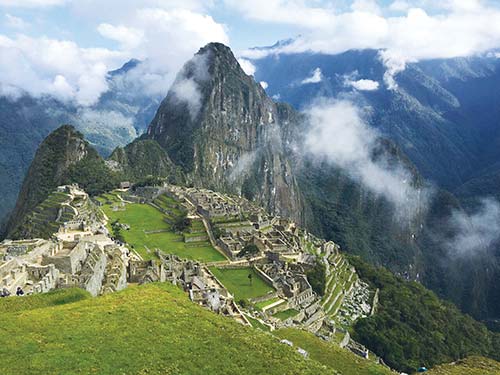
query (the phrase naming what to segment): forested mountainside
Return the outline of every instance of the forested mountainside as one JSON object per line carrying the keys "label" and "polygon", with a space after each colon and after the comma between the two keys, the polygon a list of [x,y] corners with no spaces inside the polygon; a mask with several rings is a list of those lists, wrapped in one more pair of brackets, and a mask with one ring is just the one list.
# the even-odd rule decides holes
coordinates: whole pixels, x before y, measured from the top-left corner
{"label": "forested mountainside", "polygon": [[[387,270],[370,266],[359,258],[352,257],[348,259],[362,280],[369,283],[371,290],[378,294],[374,315],[358,320],[351,331],[354,338],[378,355],[393,368],[410,371],[423,364],[430,366],[451,361],[471,355],[480,355],[498,358],[499,336],[487,330],[485,326],[462,313],[450,303],[442,301],[420,284],[397,277]],[[40,161],[50,161],[45,155],[49,155],[58,167],[56,177],[51,169],[36,177],[28,176],[23,191],[32,191],[29,184],[36,186],[51,178],[60,183],[77,183],[94,194],[114,189],[122,178],[129,176],[125,167],[121,172],[111,171],[100,157],[94,158],[95,153],[79,133],[69,126],[63,126],[51,134],[42,144],[31,168],[39,166]],[[311,353],[311,358],[333,369],[347,371],[390,373],[390,371],[369,361],[354,358],[336,347],[302,331],[285,330],[276,332],[277,337],[290,339]],[[50,230],[55,231],[64,219],[56,215],[65,207],[68,196],[60,191],[51,191],[43,201],[28,211],[12,233],[19,238],[43,237],[50,238]],[[34,297],[28,304],[34,303],[42,313],[52,313],[50,307],[65,298],[62,294],[60,298],[55,297],[57,302],[51,303],[53,297],[48,294],[46,298]],[[147,149],[157,150],[154,141],[143,141],[135,153],[131,153],[127,158],[135,158],[136,167],[140,169],[141,147],[147,145]],[[25,337],[24,325],[12,325],[10,329],[17,329],[16,337]],[[80,211],[100,211],[92,201],[88,200],[89,207],[79,207]],[[128,216],[127,222],[139,223],[146,218]],[[13,312],[21,311],[26,307],[12,302]],[[112,199],[113,194],[104,194],[98,198],[103,202]],[[100,304],[100,300],[86,307],[92,311]],[[178,318],[177,324],[189,324],[189,319]],[[149,300],[145,300],[146,308],[155,309]],[[79,339],[86,343],[89,338],[85,335],[79,335]],[[109,202],[107,215],[111,214],[111,206],[118,203]],[[164,153],[153,151],[153,160]],[[154,210],[150,205],[131,204],[136,207],[141,206]],[[35,325],[39,326],[36,313],[32,318]],[[52,337],[49,329],[40,333]],[[15,320],[13,315],[6,312],[6,318]],[[125,211],[117,210],[115,214],[122,215]],[[221,345],[221,341],[216,340],[213,345]],[[54,362],[48,361],[47,365],[56,366]],[[258,332],[247,333],[259,337]],[[135,236],[140,231],[134,226]],[[137,307],[127,305],[130,311]],[[323,284],[328,283],[323,274]],[[144,183],[141,177],[138,186]],[[171,174],[164,179],[171,180]],[[61,160],[72,161],[65,164]],[[314,280],[313,274],[307,278]],[[99,181],[108,183],[103,186]],[[206,319],[212,319],[207,314]]]}
{"label": "forested mountainside", "polygon": [[[405,269],[414,262],[418,251],[412,242],[411,231],[418,227],[417,219],[404,228],[393,218],[391,205],[349,178],[345,172],[334,166],[311,159],[304,150],[303,140],[308,128],[304,116],[285,104],[273,102],[258,83],[244,73],[228,46],[213,43],[201,49],[180,73],[143,138],[155,140],[164,148],[170,158],[186,175],[187,181],[195,185],[240,194],[261,204],[272,212],[291,217],[304,224],[315,233],[337,238],[341,246],[374,261]],[[185,100],[180,92],[187,85],[193,85],[199,90],[195,102]],[[380,152],[390,154],[400,162],[408,164],[408,160],[400,153],[393,151],[388,143],[381,142]]]}
{"label": "forested mountainside", "polygon": [[52,132],[42,143],[37,151],[26,176],[14,210],[8,221],[5,234],[10,238],[22,237],[23,230],[22,226],[26,224],[25,219],[38,205],[42,203],[57,186],[65,184],[78,183],[91,194],[96,194],[116,187],[120,181],[114,172],[107,167],[104,160],[97,152],[84,138],[82,134],[69,125],[64,125]]}

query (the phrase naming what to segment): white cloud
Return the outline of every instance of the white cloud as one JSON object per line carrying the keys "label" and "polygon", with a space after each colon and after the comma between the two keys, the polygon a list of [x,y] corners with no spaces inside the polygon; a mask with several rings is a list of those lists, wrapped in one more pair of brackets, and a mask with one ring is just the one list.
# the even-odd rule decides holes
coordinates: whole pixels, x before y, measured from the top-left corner
{"label": "white cloud", "polygon": [[351,86],[357,90],[362,91],[374,91],[378,89],[379,87],[379,82],[368,79],[359,79],[361,80],[352,81],[348,81],[346,85]]}
{"label": "white cloud", "polygon": [[[137,9],[134,17],[125,24],[115,26],[107,23],[106,30],[110,32],[108,36],[115,40],[120,41],[128,55],[144,60],[137,68],[132,70],[129,75],[134,76],[143,87],[138,89],[150,95],[164,96],[184,63],[201,47],[210,42],[217,42],[228,43],[228,38],[224,26],[218,23],[210,16],[183,9],[166,10],[158,8]],[[133,35],[134,43],[130,43],[129,34]],[[102,26],[99,31],[104,31]]]}
{"label": "white cloud", "polygon": [[256,71],[256,67],[248,60],[243,58],[239,58],[238,61],[241,67],[246,74],[252,76],[254,75]]}
{"label": "white cloud", "polygon": [[103,49],[89,49],[81,48],[73,42],[50,39],[45,37],[35,38],[19,35],[14,40],[0,35],[0,94],[15,97],[28,93],[34,96],[51,95],[59,99],[74,101],[82,105],[90,105],[96,102],[100,95],[107,90],[106,75],[108,66],[113,64],[118,59],[123,58],[122,54]]}
{"label": "white cloud", "polygon": [[401,217],[412,218],[426,205],[428,192],[414,188],[411,183],[413,175],[402,165],[393,163],[383,157],[375,159],[373,155],[378,146],[379,135],[363,121],[362,116],[358,108],[348,101],[336,101],[323,99],[318,101],[306,110],[310,125],[310,129],[305,139],[305,145],[308,152],[316,157],[323,158],[345,171],[349,176],[362,184],[374,193],[384,197],[393,204],[397,212]]}
{"label": "white cloud", "polygon": [[209,78],[208,67],[208,63],[207,59],[209,58],[208,53],[198,54],[191,59],[183,68],[172,85],[171,92],[176,100],[180,103],[186,103],[191,119],[194,120],[200,111],[202,103],[201,104],[202,97],[199,86],[201,84]]}
{"label": "white cloud", "polygon": [[122,25],[116,26],[106,23],[101,23],[97,29],[100,34],[106,38],[114,40],[120,43],[124,49],[130,49],[138,47],[142,42],[144,37],[144,33],[140,30],[133,28],[129,28]]}
{"label": "white cloud", "polygon": [[265,81],[261,81],[259,82],[263,89],[267,89],[268,87],[268,83]]}
{"label": "white cloud", "polygon": [[6,13],[5,16],[5,25],[10,28],[21,30],[25,29],[29,27],[29,23],[23,20],[22,18]]}
{"label": "white cloud", "polygon": [[386,50],[383,60],[387,65],[389,71],[385,81],[390,88],[396,89],[395,74],[409,62],[427,59],[461,57],[484,52],[500,46],[500,7],[496,3],[476,0],[448,0],[444,2],[418,1],[396,1],[389,6],[389,10],[405,11],[406,14],[380,13],[376,7],[372,8],[369,1],[358,1],[351,9],[342,12],[328,5],[322,6],[295,0],[275,0],[239,1],[225,0],[229,5],[251,19],[273,23],[291,24],[302,34],[291,43],[281,45],[274,49],[244,51],[242,57],[258,58],[268,54],[281,53],[316,52],[331,54],[340,53],[350,49],[359,49],[370,48]]}
{"label": "white cloud", "polygon": [[[0,95],[9,95],[15,97],[28,93],[35,96],[52,95],[59,99],[73,101],[81,105],[92,105],[98,100],[99,96],[107,90],[106,74],[108,70],[115,69],[127,60],[133,57],[144,61],[120,79],[129,83],[133,81],[137,92],[156,97],[164,97],[185,61],[191,58],[201,46],[213,41],[228,43],[225,27],[215,21],[212,17],[199,12],[207,7],[207,2],[193,0],[184,2],[179,0],[144,0],[139,4],[112,0],[104,2],[93,0],[79,0],[78,2],[68,1],[76,15],[87,17],[98,23],[97,30],[103,37],[118,42],[119,47],[114,50],[99,48],[82,48],[72,41],[50,39],[45,37],[35,38],[22,35],[11,38],[0,35]],[[63,2],[42,2],[30,1],[31,5],[56,5]],[[107,9],[113,4],[116,9]],[[106,21],[99,21],[104,17]]]}
{"label": "white cloud", "polygon": [[316,68],[311,74],[310,76],[306,78],[301,81],[301,84],[305,84],[318,83],[322,81],[322,73],[320,68]]}
{"label": "white cloud", "polygon": [[463,211],[459,210],[454,211],[449,221],[452,229],[455,233],[454,237],[445,243],[446,247],[451,255],[458,256],[471,256],[487,252],[491,246],[500,239],[500,203],[494,199],[490,198],[483,198],[480,202],[479,206],[475,212],[468,214]]}

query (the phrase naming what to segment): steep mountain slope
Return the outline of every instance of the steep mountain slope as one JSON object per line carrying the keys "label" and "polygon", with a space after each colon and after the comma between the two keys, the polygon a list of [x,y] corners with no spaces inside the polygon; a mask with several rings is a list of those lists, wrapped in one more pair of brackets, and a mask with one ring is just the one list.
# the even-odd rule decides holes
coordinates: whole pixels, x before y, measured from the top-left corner
{"label": "steep mountain slope", "polygon": [[[492,55],[429,61],[408,64],[405,70],[395,76],[398,89],[389,91],[384,82],[385,67],[378,52],[373,50],[360,50],[331,55],[305,53],[297,54],[272,54],[264,58],[251,60],[256,67],[256,80],[268,82],[267,93],[300,107],[307,107],[317,95],[350,100],[366,110],[369,124],[398,145],[418,168],[419,173],[436,183],[438,191],[432,200],[428,212],[414,241],[407,241],[409,253],[418,254],[420,280],[443,297],[452,300],[465,311],[479,318],[496,318],[500,309],[500,289],[495,281],[500,276],[499,246],[493,244],[489,250],[471,257],[457,257],[447,248],[446,241],[454,235],[448,227],[451,213],[458,211],[464,214],[474,208],[480,198],[491,196],[500,198],[499,172],[500,96],[497,89],[500,79],[500,61]],[[328,228],[346,227],[347,214],[342,217],[323,214],[334,206],[325,199],[336,195],[332,192],[320,199],[314,210],[325,220],[335,216]],[[373,219],[372,226],[354,234],[364,237],[373,230],[377,233],[386,231],[376,224],[381,222]],[[364,243],[377,248],[381,242],[372,236]],[[328,174],[319,174],[332,187],[334,182],[327,179]],[[439,188],[447,189],[457,196],[452,196]],[[396,245],[407,237],[397,237]],[[370,212],[364,210],[362,216],[370,216]],[[305,80],[316,73],[315,79]],[[341,202],[350,201],[344,197]],[[392,264],[385,258],[385,264]]]}
{"label": "steep mountain slope", "polygon": [[29,97],[21,98],[16,103],[4,97],[0,97],[0,181],[0,194],[2,198],[0,202],[0,227],[8,212],[13,208],[23,180],[38,146],[48,134],[60,124],[59,120],[48,115],[43,109],[46,103]]}
{"label": "steep mountain slope", "polygon": [[83,135],[69,125],[64,125],[52,132],[42,143],[37,151],[26,176],[14,210],[6,228],[6,233],[12,235],[18,230],[18,226],[22,224],[23,219],[28,213],[45,200],[56,187],[63,184],[77,182],[90,193],[98,193],[117,185],[118,179],[105,165],[104,161],[92,147],[84,140]]}
{"label": "steep mountain slope", "polygon": [[111,168],[123,174],[125,178],[134,181],[139,181],[148,176],[169,177],[169,181],[179,183],[185,180],[181,169],[175,166],[167,154],[155,140],[143,140],[139,139],[122,148],[116,148],[110,156],[107,163]]}
{"label": "steep mountain slope", "polygon": [[361,278],[379,290],[379,302],[376,315],[357,321],[353,330],[353,337],[377,353],[391,366],[410,373],[422,365],[429,367],[475,354],[490,356],[498,360],[498,340],[500,336],[487,330],[485,326],[459,311],[453,304],[440,300],[435,294],[417,282],[408,282],[394,275],[386,269],[373,267],[356,257],[350,257],[350,261],[355,267]]}
{"label": "steep mountain slope", "polygon": [[274,103],[254,80],[244,73],[229,48],[221,44],[212,43],[203,48],[184,66],[148,129],[147,136],[156,141],[166,150],[173,162],[181,167],[191,181],[197,185],[240,194],[243,190],[255,200],[273,211],[302,221],[302,203],[289,157],[293,131],[298,125],[298,115],[288,106]]}

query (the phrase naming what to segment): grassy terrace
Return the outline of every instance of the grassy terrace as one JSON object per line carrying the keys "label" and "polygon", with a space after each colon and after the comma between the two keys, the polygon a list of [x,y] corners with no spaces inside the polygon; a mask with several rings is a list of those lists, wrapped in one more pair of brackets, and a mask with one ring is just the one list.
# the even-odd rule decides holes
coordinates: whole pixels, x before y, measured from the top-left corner
{"label": "grassy terrace", "polygon": [[294,309],[289,309],[287,310],[281,311],[273,315],[274,317],[279,319],[281,320],[285,320],[295,316],[300,312]]}
{"label": "grassy terrace", "polygon": [[[237,301],[263,296],[269,292],[273,291],[273,288],[266,284],[253,268],[223,269],[215,267],[210,267],[211,271],[235,297],[235,301]],[[250,273],[252,276],[252,282],[248,277]]]}
{"label": "grassy terrace", "polygon": [[280,299],[279,297],[275,297],[261,302],[255,303],[255,307],[260,310],[261,310],[270,305],[274,303],[279,301]]}
{"label": "grassy terrace", "polygon": [[82,291],[65,290],[33,297],[1,299],[2,325],[0,336],[1,375],[54,374],[201,374],[271,374],[321,374],[330,375],[335,373],[332,368],[325,368],[318,362],[304,359],[292,348],[279,343],[275,337],[213,313],[189,301],[186,294],[170,283],[130,287],[120,292],[100,297],[78,299]]}
{"label": "grassy terrace", "polygon": [[128,224],[131,230],[122,230],[121,232],[126,242],[134,248],[145,259],[151,259],[155,258],[154,252],[156,248],[160,249],[166,253],[174,254],[184,258],[197,260],[205,262],[225,260],[225,257],[212,247],[208,241],[189,243],[184,243],[182,235],[174,232],[171,227],[165,220],[167,216],[152,206],[147,204],[138,204],[134,203],[126,204],[124,210],[112,211],[112,205],[106,204],[106,200],[113,202],[120,202],[113,194],[109,194],[98,199],[103,203],[102,209],[109,218],[108,226],[111,231],[111,223],[116,220],[123,224]]}

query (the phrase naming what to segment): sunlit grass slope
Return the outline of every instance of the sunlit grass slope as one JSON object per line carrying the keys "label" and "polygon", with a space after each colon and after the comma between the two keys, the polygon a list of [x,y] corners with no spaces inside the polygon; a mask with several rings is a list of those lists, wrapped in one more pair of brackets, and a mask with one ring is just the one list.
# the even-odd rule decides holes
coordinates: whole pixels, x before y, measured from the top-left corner
{"label": "sunlit grass slope", "polygon": [[500,363],[494,360],[487,358],[477,356],[473,356],[468,358],[461,360],[451,364],[439,365],[427,372],[428,375],[500,375]]}
{"label": "sunlit grass slope", "polygon": [[336,369],[339,373],[347,375],[394,375],[399,373],[393,372],[389,369],[370,360],[366,360],[357,356],[353,353],[334,344],[326,342],[305,331],[290,328],[288,329],[282,329],[275,332],[278,337],[289,340],[295,345],[307,350],[311,359],[320,363],[328,367]]}
{"label": "sunlit grass slope", "polygon": [[[74,290],[65,291],[34,297],[0,300],[2,314],[0,336],[1,374],[176,374],[333,374],[335,370],[323,366],[316,361],[303,359],[294,349],[279,343],[275,337],[250,327],[245,327],[228,318],[217,315],[190,302],[184,293],[170,284],[151,284],[143,286],[133,286],[121,292],[101,297],[78,300],[72,297]],[[64,301],[64,293],[68,293],[67,303],[59,304],[53,301]],[[42,299],[48,299],[45,308]],[[21,304],[27,307],[23,312]]]}

